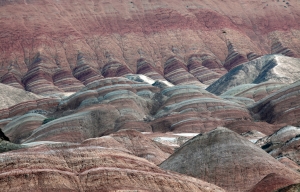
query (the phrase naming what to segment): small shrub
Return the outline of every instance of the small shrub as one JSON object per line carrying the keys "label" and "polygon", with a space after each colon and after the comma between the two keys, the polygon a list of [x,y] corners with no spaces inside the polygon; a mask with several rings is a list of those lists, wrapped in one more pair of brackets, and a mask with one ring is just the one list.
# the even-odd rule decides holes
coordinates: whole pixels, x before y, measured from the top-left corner
{"label": "small shrub", "polygon": [[55,118],[47,118],[43,120],[42,124],[45,124],[51,121],[55,120]]}

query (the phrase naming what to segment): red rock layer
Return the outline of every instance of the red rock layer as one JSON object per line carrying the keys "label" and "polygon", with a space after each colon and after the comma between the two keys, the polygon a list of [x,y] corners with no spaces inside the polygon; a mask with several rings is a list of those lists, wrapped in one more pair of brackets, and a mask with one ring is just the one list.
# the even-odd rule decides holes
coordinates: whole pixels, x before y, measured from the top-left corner
{"label": "red rock layer", "polygon": [[154,164],[159,164],[163,161],[173,153],[173,148],[163,145],[148,138],[140,132],[133,130],[121,130],[108,136],[100,137],[86,140],[81,144],[91,146],[99,146],[116,149],[126,151],[136,156],[144,158],[151,162],[156,163]]}
{"label": "red rock layer", "polygon": [[166,62],[164,66],[164,77],[169,81],[175,85],[191,84],[200,85],[200,86],[204,84],[202,84],[191,74],[187,71],[187,68],[184,63],[177,58],[175,57],[170,57]]}
{"label": "red rock layer", "polygon": [[288,186],[295,183],[293,181],[287,177],[283,175],[279,175],[274,173],[271,173],[265,177],[252,188],[249,192],[268,192],[273,191],[280,188]]}
{"label": "red rock layer", "polygon": [[30,69],[23,78],[22,81],[24,83],[25,87],[26,90],[37,94],[49,94],[54,93],[63,92],[63,90],[54,85],[52,79],[52,75],[46,72],[46,71],[43,67],[37,66]]}
{"label": "red rock layer", "polygon": [[129,74],[132,74],[132,71],[126,66],[117,61],[111,61],[104,65],[104,67],[102,69],[102,75],[105,77],[117,77]]}
{"label": "red rock layer", "polygon": [[[222,75],[223,74],[227,72],[223,67],[220,61],[208,55],[204,55],[198,56],[194,55],[196,56],[192,56],[189,58],[187,67],[189,72],[198,79],[201,83],[209,85],[221,77]],[[219,73],[215,72],[218,71]]]}
{"label": "red rock layer", "polygon": [[80,89],[84,87],[84,86],[81,82],[74,78],[70,71],[60,70],[59,70],[53,75],[53,79],[54,85],[66,92],[76,92],[80,90]]}
{"label": "red rock layer", "polygon": [[197,179],[182,175],[167,172],[163,170],[146,160],[117,150],[94,146],[88,146],[76,145],[74,146],[50,147],[42,146],[1,154],[1,158],[0,183],[1,190],[6,191],[102,191],[126,191],[130,190],[145,191],[200,191],[204,192],[221,191],[225,191],[220,188]]}
{"label": "red rock layer", "polygon": [[224,100],[202,89],[199,86],[185,85],[183,86],[176,86],[164,89],[160,94],[162,98],[161,106],[154,116],[154,120],[151,123],[153,131],[161,131],[165,132],[169,131],[180,132],[203,132],[208,131],[218,126],[232,121],[252,118],[245,107],[235,103]]}
{"label": "red rock layer", "polygon": [[240,134],[246,132],[254,130],[261,132],[267,135],[271,134],[280,129],[284,124],[279,125],[275,125],[264,122],[243,121],[242,121],[236,121],[225,124],[225,127]]}
{"label": "red rock layer", "polygon": [[274,189],[273,182],[267,182],[266,176],[274,173],[280,177],[285,179],[283,185],[287,185],[291,182],[297,184],[300,180],[300,175],[299,173],[288,168],[269,155],[264,151],[238,134],[225,128],[220,127],[208,133],[200,134],[183,144],[179,149],[160,165],[161,168],[174,171],[202,179],[215,184],[229,191],[245,191],[250,190],[259,182],[264,179],[261,183],[266,182],[270,190]]}
{"label": "red rock layer", "polygon": [[265,120],[270,123],[287,123],[291,125],[300,125],[300,101],[299,99],[300,81],[297,82],[279,90],[271,95],[270,95],[259,101],[250,108],[256,116],[256,117],[262,119],[260,120]]}
{"label": "red rock layer", "polygon": [[224,66],[228,71],[237,66],[248,61],[247,56],[240,53],[238,51],[234,46],[233,44],[229,42],[227,46],[228,48],[228,55],[226,59],[225,60]]}
{"label": "red rock layer", "polygon": [[4,84],[6,84],[13,87],[21,89],[24,89],[24,87],[21,81],[21,78],[16,75],[15,74],[11,72],[8,72],[0,78],[0,82]]}
{"label": "red rock layer", "polygon": [[3,64],[0,75],[1,76],[7,72],[7,67],[13,62],[18,64],[22,75],[26,73],[28,64],[32,58],[37,52],[41,52],[52,59],[51,63],[60,66],[64,69],[73,69],[76,62],[76,56],[79,52],[83,53],[92,61],[91,66],[97,69],[103,68],[105,62],[105,52],[112,52],[118,60],[133,71],[136,69],[136,60],[144,55],[161,70],[163,64],[172,52],[184,58],[195,53],[204,53],[209,50],[223,62],[227,54],[225,41],[228,40],[238,47],[238,53],[245,55],[250,52],[254,52],[260,55],[269,53],[270,48],[269,44],[276,40],[293,51],[297,57],[299,50],[299,6],[296,0],[290,0],[288,5],[282,1],[262,2],[237,1],[233,2],[227,0],[215,2],[207,0],[200,2],[196,0],[168,2],[159,0],[150,2],[138,1],[132,3],[127,1],[103,2],[92,3],[91,1],[84,1],[78,4],[72,1],[59,1],[55,2],[46,0],[40,1],[13,1],[1,3],[1,30],[0,34],[1,60]]}
{"label": "red rock layer", "polygon": [[3,119],[16,116],[18,115],[22,115],[26,113],[31,110],[38,109],[46,110],[50,110],[54,108],[56,108],[60,101],[60,99],[56,98],[44,98],[46,99],[42,99],[31,101],[23,102],[8,108],[0,110],[0,119]]}
{"label": "red rock layer", "polygon": [[148,77],[149,77],[154,80],[165,80],[163,76],[159,71],[155,69],[156,68],[149,63],[149,62],[144,59],[139,59],[137,62],[137,74],[142,74]]}

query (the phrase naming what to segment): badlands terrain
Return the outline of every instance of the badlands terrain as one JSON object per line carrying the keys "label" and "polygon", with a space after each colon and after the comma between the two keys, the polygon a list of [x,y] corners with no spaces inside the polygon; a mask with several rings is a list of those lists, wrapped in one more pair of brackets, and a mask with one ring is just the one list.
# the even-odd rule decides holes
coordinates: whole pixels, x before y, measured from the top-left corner
{"label": "badlands terrain", "polygon": [[63,191],[144,192],[148,191],[185,192],[289,192],[300,191],[300,4],[299,0],[125,0],[0,0],[0,191],[22,192],[27,191]]}

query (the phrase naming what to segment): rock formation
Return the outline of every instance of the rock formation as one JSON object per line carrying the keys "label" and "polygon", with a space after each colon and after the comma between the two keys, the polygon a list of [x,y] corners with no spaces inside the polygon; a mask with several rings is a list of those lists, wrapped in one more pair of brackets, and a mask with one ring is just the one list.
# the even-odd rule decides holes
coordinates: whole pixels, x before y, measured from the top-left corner
{"label": "rock formation", "polygon": [[[214,184],[230,191],[269,191],[297,189],[300,181],[299,150],[300,102],[299,98],[300,78],[300,4],[297,0],[269,1],[192,0],[186,1],[172,0],[98,1],[0,0],[0,154],[0,191],[225,191]],[[187,175],[162,170],[155,165],[161,163],[161,167],[183,173]]]}
{"label": "rock formation", "polygon": [[300,72],[299,70],[300,60],[295,58],[292,58],[280,55],[268,55],[261,57],[236,67],[229,72],[211,85],[206,89],[213,93],[218,95],[223,93],[233,87],[239,85],[255,83],[269,82],[286,83],[293,83],[299,80]]}
{"label": "rock formation", "polygon": [[292,125],[298,126],[300,123],[299,115],[300,113],[300,102],[299,97],[300,81],[287,86],[268,96],[262,99],[251,106],[249,106],[250,110],[253,112],[256,119],[260,119],[274,124],[286,123]]}
{"label": "rock formation", "polygon": [[299,182],[300,174],[286,167],[282,164],[249,141],[236,133],[225,128],[218,128],[213,131],[196,136],[184,144],[179,149],[160,165],[161,168],[178,172],[184,174],[199,178],[208,182],[213,183],[229,191],[244,191],[251,190],[259,182],[267,182],[269,191],[274,190],[273,179],[271,183],[266,180],[266,176],[273,173],[286,177],[286,181],[283,185],[287,186],[291,183],[295,183]]}
{"label": "rock formation", "polygon": [[220,191],[225,191],[216,186],[194,178],[162,170],[153,164],[146,160],[115,149],[93,146],[63,144],[65,145],[44,145],[3,154],[0,154],[1,161],[0,182],[1,190],[6,191],[26,191],[28,190],[41,191],[45,190],[50,191],[56,190],[65,191],[125,191],[129,190],[150,191],[201,191],[205,192]]}

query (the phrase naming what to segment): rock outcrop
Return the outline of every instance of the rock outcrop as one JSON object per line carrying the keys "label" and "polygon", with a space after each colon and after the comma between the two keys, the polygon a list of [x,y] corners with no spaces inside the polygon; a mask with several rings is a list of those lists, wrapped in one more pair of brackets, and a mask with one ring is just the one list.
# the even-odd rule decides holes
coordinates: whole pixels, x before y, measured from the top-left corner
{"label": "rock outcrop", "polygon": [[130,190],[147,191],[202,191],[200,192],[224,191],[219,187],[191,177],[165,171],[146,160],[118,150],[95,146],[86,146],[78,145],[65,144],[61,145],[43,145],[11,152],[0,155],[1,160],[0,181],[1,191],[52,191],[56,190],[61,191],[126,191]]}
{"label": "rock outcrop", "polygon": [[[250,190],[262,180],[262,182],[268,182],[264,178],[270,174],[274,173],[280,177],[285,177],[287,182],[283,182],[286,186],[290,184],[299,182],[300,174],[286,167],[261,149],[252,143],[236,133],[225,128],[218,128],[213,131],[196,136],[184,144],[179,149],[160,165],[161,168],[174,171],[202,179],[208,182],[213,183],[229,191],[245,191]],[[274,186],[271,181],[268,185],[269,191],[274,190]]]}
{"label": "rock outcrop", "polygon": [[291,83],[296,82],[300,77],[300,60],[298,59],[280,55],[266,55],[236,67],[229,72],[211,85],[206,89],[213,93],[218,95],[223,93],[231,88],[239,85],[255,83],[256,84],[264,82]]}
{"label": "rock outcrop", "polygon": [[255,118],[259,120],[263,120],[273,124],[277,124],[284,123],[297,126],[300,125],[300,101],[299,99],[300,81],[287,86],[268,96],[262,99],[249,107],[249,108],[253,113]]}
{"label": "rock outcrop", "polygon": [[43,98],[44,97],[28,92],[21,89],[15,88],[14,87],[3,84],[0,84],[0,90],[1,88],[0,97],[0,109],[4,109],[10,107],[19,103],[27,101],[36,100]]}

